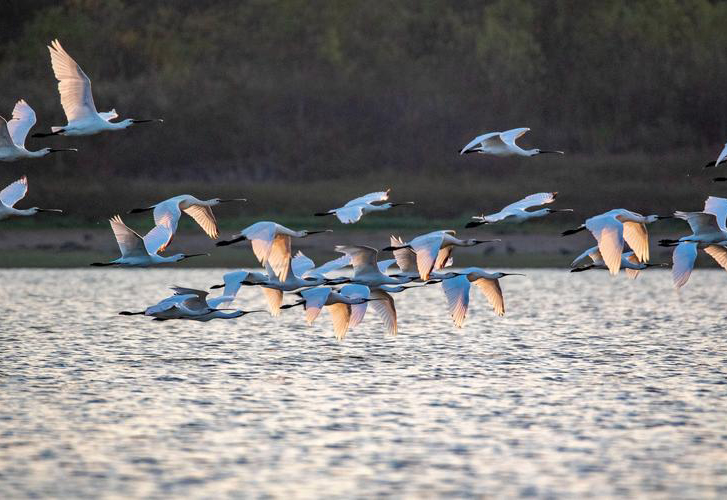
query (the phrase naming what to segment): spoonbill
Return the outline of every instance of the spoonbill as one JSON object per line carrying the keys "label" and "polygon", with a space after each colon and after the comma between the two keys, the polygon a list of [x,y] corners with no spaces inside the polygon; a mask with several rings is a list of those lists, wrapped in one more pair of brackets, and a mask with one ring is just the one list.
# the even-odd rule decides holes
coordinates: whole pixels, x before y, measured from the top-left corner
{"label": "spoonbill", "polygon": [[120,311],[120,315],[141,315],[154,316],[156,321],[161,321],[173,319],[184,319],[205,322],[215,319],[231,319],[243,316],[250,313],[263,312],[258,310],[250,311],[236,310],[228,312],[218,309],[207,300],[208,292],[196,289],[180,287],[171,287],[176,293],[172,296],[167,298],[141,312]]}
{"label": "spoonbill", "polygon": [[28,188],[27,176],[24,176],[4,188],[0,193],[0,221],[15,216],[32,216],[39,212],[53,212],[62,213],[61,209],[46,209],[35,207],[27,209],[17,209],[13,206],[26,195]]}
{"label": "spoonbill", "polygon": [[297,292],[301,299],[295,303],[280,306],[281,310],[303,305],[306,312],[306,321],[308,325],[312,325],[324,306],[327,307],[331,315],[335,334],[338,341],[343,340],[349,328],[349,324],[351,316],[351,306],[374,300],[369,298],[361,297],[351,298],[341,294],[328,287],[317,287]]}
{"label": "spoonbill", "polygon": [[497,156],[524,156],[529,157],[547,153],[564,154],[563,151],[533,149],[527,150],[523,149],[514,142],[531,129],[528,128],[518,128],[502,132],[491,132],[476,137],[460,150],[460,155],[471,153],[489,154]]}
{"label": "spoonbill", "polygon": [[562,232],[563,236],[574,234],[583,230],[588,229],[597,241],[599,249],[606,265],[612,275],[616,275],[621,267],[621,258],[625,241],[632,249],[640,262],[647,262],[649,258],[649,251],[648,232],[645,225],[655,221],[673,217],[669,216],[650,215],[646,216],[624,209],[615,209],[585,220],[584,224],[575,229]]}
{"label": "spoonbill", "polygon": [[162,119],[125,119],[119,122],[109,121],[118,117],[115,108],[108,112],[98,112],[95,106],[91,89],[91,81],[76,62],[63,48],[57,39],[52,41],[48,48],[50,52],[52,66],[57,81],[62,105],[68,122],[66,126],[57,126],[51,127],[51,133],[35,133],[32,137],[44,137],[56,135],[74,136],[91,135],[106,131],[123,130],[137,123],[154,122],[162,122]]}
{"label": "spoonbill", "polygon": [[291,257],[291,237],[304,238],[310,235],[332,231],[330,230],[309,231],[307,230],[295,231],[271,221],[260,221],[242,230],[230,240],[217,242],[215,246],[227,246],[243,240],[250,240],[254,254],[263,266],[270,260],[273,269],[280,280],[285,281],[290,268],[288,264]]}
{"label": "spoonbill", "polygon": [[0,161],[10,162],[28,158],[36,158],[43,157],[51,153],[66,151],[72,151],[77,152],[77,149],[69,148],[56,149],[54,148],[46,148],[36,151],[30,151],[26,149],[24,144],[29,130],[33,127],[36,122],[36,116],[34,111],[25,101],[21,99],[15,105],[11,119],[8,123],[3,117],[0,117]]}
{"label": "spoonbill", "polygon": [[122,256],[116,260],[106,263],[92,263],[91,266],[106,266],[145,267],[156,264],[176,262],[184,259],[209,254],[177,254],[167,257],[159,256],[158,252],[167,245],[172,236],[171,221],[169,216],[165,217],[151,230],[143,237],[125,225],[118,214],[109,220]]}
{"label": "spoonbill", "polygon": [[349,201],[344,206],[324,212],[313,214],[317,216],[335,215],[341,223],[348,224],[358,222],[362,216],[372,212],[385,211],[396,206],[409,205],[413,205],[415,202],[405,202],[393,203],[389,202],[379,205],[374,205],[374,203],[388,200],[390,189],[385,191],[370,193]]}
{"label": "spoonbill", "polygon": [[479,240],[473,239],[461,240],[455,237],[456,232],[453,230],[443,230],[429,233],[419,236],[409,242],[399,246],[390,246],[383,249],[383,251],[392,251],[404,248],[410,248],[415,252],[417,260],[417,266],[421,280],[428,280],[432,270],[441,269],[448,261],[455,246],[464,247],[468,247],[488,242],[500,241],[499,239],[491,240]]}
{"label": "spoonbill", "polygon": [[551,213],[564,212],[572,212],[572,209],[554,209],[548,208],[532,211],[526,211],[529,208],[554,202],[558,193],[556,192],[543,192],[530,195],[520,200],[505,207],[499,212],[494,214],[477,216],[472,217],[473,221],[466,224],[466,228],[476,227],[483,224],[502,222],[507,222],[520,223],[531,219],[545,216]]}
{"label": "spoonbill", "polygon": [[461,270],[462,275],[443,280],[441,284],[448,303],[449,312],[453,319],[455,326],[462,328],[468,309],[469,301],[470,283],[474,283],[484,294],[497,316],[504,316],[505,310],[503,295],[499,282],[500,277],[514,275],[523,275],[518,273],[506,273],[500,272],[490,273],[480,268],[471,267]]}
{"label": "spoonbill", "polygon": [[191,195],[185,194],[176,196],[151,206],[143,208],[134,208],[127,213],[131,214],[140,213],[152,210],[155,223],[158,224],[161,219],[169,215],[171,223],[172,233],[176,232],[178,224],[182,211],[194,219],[197,223],[211,239],[215,239],[219,237],[219,232],[217,226],[216,220],[210,207],[224,203],[236,201],[247,201],[243,198],[224,199],[216,198],[205,200],[201,200]]}
{"label": "spoonbill", "polygon": [[[571,272],[582,272],[591,269],[608,269],[597,246],[595,246],[585,251],[574,260],[571,264]],[[621,267],[625,272],[628,278],[633,280],[637,278],[640,271],[650,267],[661,267],[665,264],[650,264],[640,262],[633,251],[622,253],[621,263]],[[579,267],[577,266],[590,257],[591,263]]]}
{"label": "spoonbill", "polygon": [[727,200],[710,196],[705,203],[705,207],[718,214],[703,212],[675,212],[675,217],[686,220],[692,230],[692,234],[675,240],[666,239],[659,242],[660,246],[676,247],[673,253],[672,277],[675,288],[680,288],[688,281],[694,266],[699,248],[703,249],[710,256],[722,267],[727,270],[727,232],[725,228],[725,215],[727,215]]}

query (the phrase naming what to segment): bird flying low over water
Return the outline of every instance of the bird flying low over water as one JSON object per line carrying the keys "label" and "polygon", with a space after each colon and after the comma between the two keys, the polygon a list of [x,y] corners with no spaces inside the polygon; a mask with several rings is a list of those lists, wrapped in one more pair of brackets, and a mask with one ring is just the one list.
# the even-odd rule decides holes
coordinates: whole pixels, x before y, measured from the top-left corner
{"label": "bird flying low over water", "polygon": [[15,105],[13,111],[11,120],[7,121],[2,117],[0,117],[0,161],[10,162],[28,158],[39,158],[55,152],[70,151],[76,152],[78,149],[68,148],[57,149],[53,148],[46,148],[36,151],[30,151],[25,148],[25,140],[29,131],[36,122],[36,115],[34,111],[25,101],[21,99]]}
{"label": "bird flying low over water", "polygon": [[15,209],[14,206],[17,202],[24,198],[28,189],[28,184],[27,177],[24,176],[7,186],[0,192],[0,221],[15,216],[32,216],[39,212],[51,212],[62,213],[61,209],[46,209],[35,207],[27,209]]}
{"label": "bird flying low over water", "polygon": [[640,262],[647,262],[649,258],[649,249],[648,232],[645,225],[661,219],[672,218],[671,216],[650,215],[646,216],[624,209],[614,209],[603,214],[592,217],[586,220],[584,224],[575,229],[562,232],[563,237],[586,229],[590,231],[598,243],[598,248],[609,271],[613,275],[617,274],[621,267],[623,250],[625,242],[631,247]]}
{"label": "bird flying low over water", "polygon": [[304,238],[310,235],[332,231],[330,229],[314,231],[303,230],[295,231],[271,221],[260,221],[249,226],[238,233],[230,240],[217,242],[215,246],[227,246],[240,241],[249,240],[256,257],[263,266],[270,260],[271,266],[280,281],[285,281],[290,268],[289,262],[291,257],[291,238]]}
{"label": "bird flying low over water", "polygon": [[61,101],[68,123],[64,126],[57,126],[51,127],[51,133],[35,133],[32,137],[44,137],[56,135],[74,136],[91,135],[106,131],[123,130],[137,123],[154,122],[162,122],[162,119],[125,119],[118,122],[112,122],[118,115],[115,109],[100,113],[96,110],[91,89],[91,81],[76,62],[63,48],[56,38],[48,48],[50,52],[52,66],[58,85]]}
{"label": "bird flying low over water", "polygon": [[659,242],[660,246],[675,247],[672,258],[673,260],[672,275],[675,288],[680,288],[688,281],[694,266],[697,255],[698,249],[702,249],[709,255],[723,268],[727,271],[727,199],[711,196],[705,201],[703,212],[675,212],[674,217],[687,221],[693,233],[675,240],[664,239]]}
{"label": "bird flying low over water", "polygon": [[[593,269],[608,269],[597,246],[595,246],[585,251],[575,259],[571,264],[571,272],[581,272]],[[651,264],[640,262],[633,251],[623,252],[621,259],[621,267],[625,272],[628,278],[633,280],[637,278],[640,271],[650,267],[662,267],[666,264]],[[579,265],[588,259],[590,257],[591,263],[583,265],[579,267]]]}
{"label": "bird flying low over water", "polygon": [[484,294],[497,316],[504,316],[505,310],[503,294],[499,282],[500,278],[511,275],[524,275],[517,273],[504,273],[500,272],[490,273],[480,268],[472,267],[461,270],[462,275],[443,280],[441,284],[448,303],[449,312],[453,319],[455,326],[462,328],[468,310],[470,286],[471,283],[475,284]]}
{"label": "bird flying low over water", "polygon": [[[224,199],[216,198],[205,200],[201,200],[191,195],[186,194],[173,197],[149,207],[132,209],[127,213],[131,214],[140,213],[152,210],[155,223],[157,224],[164,218],[169,216],[172,233],[176,232],[182,211],[194,219],[210,238],[215,239],[219,237],[219,233],[215,217],[210,207],[223,203],[235,201],[248,201],[244,198]],[[166,244],[161,250],[166,249]]]}
{"label": "bird flying low over water", "polygon": [[545,216],[551,213],[564,212],[572,212],[572,209],[555,209],[547,208],[531,211],[526,211],[529,208],[554,202],[558,193],[556,192],[543,192],[530,195],[520,200],[505,207],[499,212],[489,215],[474,216],[472,221],[466,224],[466,228],[476,227],[483,224],[502,222],[507,222],[520,223],[531,219]]}
{"label": "bird flying low over water", "polygon": [[167,215],[151,230],[142,238],[139,234],[127,227],[118,215],[109,220],[122,255],[119,259],[106,263],[93,263],[92,266],[108,266],[147,267],[155,264],[176,262],[184,259],[209,254],[177,254],[167,257],[159,256],[158,251],[167,246],[173,235],[171,227],[171,217]]}
{"label": "bird flying low over water", "polygon": [[524,156],[529,157],[547,153],[564,154],[564,151],[532,149],[526,150],[517,145],[515,141],[531,129],[527,128],[518,128],[502,132],[492,132],[481,135],[475,138],[462,148],[459,155],[473,153],[488,154],[498,156]]}
{"label": "bird flying low over water", "polygon": [[420,279],[425,280],[430,279],[430,274],[433,270],[437,270],[443,268],[450,258],[454,246],[465,247],[477,245],[482,243],[500,241],[499,239],[491,240],[479,240],[473,239],[461,240],[455,237],[456,232],[453,230],[443,230],[429,233],[416,237],[409,242],[402,245],[393,245],[385,248],[381,251],[393,251],[405,248],[409,248],[415,252]]}
{"label": "bird flying low over water", "polygon": [[385,211],[396,206],[409,205],[413,205],[415,202],[384,203],[380,205],[374,205],[374,203],[388,200],[390,189],[385,191],[370,193],[349,201],[344,206],[324,212],[316,213],[313,215],[320,216],[335,215],[343,224],[349,224],[357,222],[365,215],[372,212]]}

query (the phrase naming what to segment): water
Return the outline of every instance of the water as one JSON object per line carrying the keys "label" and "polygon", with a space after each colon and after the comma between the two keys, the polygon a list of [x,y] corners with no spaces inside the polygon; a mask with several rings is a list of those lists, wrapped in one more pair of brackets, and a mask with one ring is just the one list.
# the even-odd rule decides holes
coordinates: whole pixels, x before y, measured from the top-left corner
{"label": "water", "polygon": [[[725,272],[697,271],[679,295],[671,289],[668,272],[648,271],[633,282],[596,272],[573,275],[561,270],[527,271],[528,276],[503,279],[507,316],[497,319],[475,289],[464,330],[455,329],[444,311],[444,299],[438,285],[397,295],[401,335],[386,338],[373,311],[341,344],[334,340],[327,312],[310,329],[302,323],[302,310],[289,310],[277,321],[261,314],[230,321],[155,323],[141,317],[120,317],[116,311],[144,307],[165,296],[164,285],[203,287],[219,282],[222,270],[93,270],[1,270],[0,277],[3,316],[0,325],[0,498],[182,497],[191,498],[254,497],[347,498],[392,495],[414,498],[448,496],[567,498],[604,497],[727,498],[727,357]],[[243,289],[240,302],[248,309],[264,306],[259,290]]]}

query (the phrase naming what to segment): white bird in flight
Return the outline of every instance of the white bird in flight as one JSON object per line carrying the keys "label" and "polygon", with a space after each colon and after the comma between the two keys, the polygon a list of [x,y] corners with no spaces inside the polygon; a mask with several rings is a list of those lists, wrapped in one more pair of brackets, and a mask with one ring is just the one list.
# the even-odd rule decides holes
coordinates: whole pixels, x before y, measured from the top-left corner
{"label": "white bird in flight", "polygon": [[624,209],[614,209],[603,214],[591,217],[582,225],[575,229],[563,232],[562,235],[570,235],[586,229],[590,231],[598,243],[598,248],[609,271],[613,275],[617,274],[621,266],[623,250],[625,242],[629,244],[640,262],[649,262],[649,249],[648,232],[645,225],[655,221],[673,217],[669,216],[650,215],[646,216]]}
{"label": "white bird in flight", "polygon": [[483,224],[502,222],[507,222],[520,223],[531,219],[545,216],[551,213],[564,212],[572,212],[572,209],[555,209],[547,208],[531,211],[526,211],[529,208],[554,202],[558,193],[556,192],[543,192],[530,195],[520,200],[505,207],[499,212],[489,215],[474,216],[472,221],[466,224],[466,228],[476,227]]}
{"label": "white bird in flight", "polygon": [[[205,200],[201,200],[191,195],[185,194],[173,197],[148,207],[131,209],[128,213],[131,214],[140,213],[152,210],[155,224],[159,224],[159,221],[166,217],[169,217],[172,233],[176,233],[181,213],[183,212],[192,217],[211,239],[215,239],[219,237],[219,233],[215,217],[210,207],[224,203],[236,201],[246,201],[245,198],[224,199],[216,198]],[[166,246],[161,249],[163,251]]]}
{"label": "white bird in flight", "polygon": [[380,205],[374,205],[374,203],[388,200],[390,189],[385,191],[370,193],[349,201],[344,206],[324,212],[316,213],[313,215],[320,216],[335,215],[343,224],[349,224],[357,222],[365,215],[372,212],[384,211],[396,206],[409,205],[413,205],[415,202],[384,203]]}
{"label": "white bird in flight", "polygon": [[[387,284],[396,285],[411,281],[411,279],[404,277],[395,278],[387,275],[381,270],[377,261],[378,251],[374,248],[366,246],[348,245],[337,245],[334,251],[343,253],[349,257],[354,271],[354,275],[349,281],[350,283],[374,287]],[[385,261],[388,263],[392,261]]]}
{"label": "white bird in flight", "polygon": [[727,220],[727,199],[711,196],[706,199],[703,212],[675,212],[675,217],[686,220],[692,230],[692,234],[676,240],[665,239],[660,241],[660,246],[676,247],[673,253],[672,277],[675,288],[681,288],[688,281],[694,266],[698,251],[701,248],[709,255],[723,268],[727,271],[727,229],[725,225]]}
{"label": "white bird in flight", "polygon": [[[393,252],[396,263],[400,270],[400,272],[391,276],[398,278],[408,278],[412,281],[422,281],[417,265],[417,258],[416,254],[410,247],[406,246],[401,237],[391,235],[390,240],[391,246],[396,248]],[[459,275],[459,273],[452,271],[445,272],[431,271],[429,277],[432,280],[439,280],[451,278]],[[441,269],[445,268],[451,265],[453,261],[451,256],[442,264]]]}
{"label": "white bird in flight", "polygon": [[53,212],[62,213],[61,209],[46,209],[35,207],[27,209],[17,209],[13,206],[26,195],[28,188],[27,176],[24,176],[7,186],[0,192],[0,221],[15,216],[32,216],[39,212]]}
{"label": "white bird in flight", "polygon": [[447,300],[449,312],[453,319],[455,326],[462,328],[468,309],[471,283],[475,284],[484,294],[497,316],[503,316],[505,312],[504,298],[499,282],[500,278],[511,275],[523,275],[518,273],[504,273],[500,272],[490,273],[480,268],[470,267],[461,270],[462,275],[443,280],[441,284]]}
{"label": "white bird in flight", "polygon": [[533,149],[527,150],[521,148],[514,142],[520,137],[530,130],[529,128],[518,128],[502,132],[492,132],[481,135],[475,138],[462,148],[459,155],[473,153],[488,154],[498,156],[524,156],[528,157],[548,153],[565,154],[561,151]]}
{"label": "white bird in flight", "polygon": [[159,223],[142,238],[139,234],[132,230],[124,224],[120,216],[116,215],[109,221],[122,255],[116,260],[106,263],[92,263],[91,266],[106,266],[147,267],[155,264],[176,262],[184,259],[209,254],[177,254],[167,257],[159,256],[158,252],[164,247],[166,247],[172,236],[171,221],[169,216],[164,217]]}
{"label": "white bird in flight", "polygon": [[72,151],[77,152],[77,149],[71,148],[46,148],[36,151],[30,151],[25,148],[25,140],[29,131],[36,122],[36,116],[34,111],[25,101],[21,99],[15,105],[12,115],[12,119],[8,122],[2,117],[0,117],[0,161],[10,162],[28,158],[36,158],[43,157],[51,153],[66,151]]}
{"label": "white bird in flight", "polygon": [[[571,263],[571,272],[581,272],[593,269],[608,269],[598,248],[598,245],[586,250]],[[650,267],[662,267],[664,264],[651,264],[640,262],[633,251],[629,251],[622,254],[621,263],[621,267],[625,272],[628,278],[633,280],[637,278],[640,271]],[[590,258],[591,263],[580,266],[578,265]]]}
{"label": "white bird in flight", "polygon": [[234,319],[250,313],[263,312],[259,310],[248,311],[238,310],[227,312],[216,307],[211,299],[207,300],[208,292],[196,289],[180,287],[171,287],[175,294],[140,312],[121,311],[119,315],[140,315],[153,316],[155,321],[163,321],[173,319],[184,319],[205,322],[215,319]]}
{"label": "white bird in flight", "polygon": [[295,231],[274,222],[266,221],[260,221],[249,226],[233,236],[231,240],[217,242],[215,246],[227,246],[243,240],[249,240],[256,257],[263,266],[269,261],[275,273],[281,281],[285,281],[290,268],[288,264],[291,258],[291,238],[304,238],[310,235],[331,231],[332,230],[307,231],[308,230]]}
{"label": "white bird in flight", "polygon": [[455,246],[464,247],[468,247],[488,242],[500,241],[499,239],[491,240],[479,240],[473,239],[461,240],[455,237],[454,238],[455,230],[443,230],[429,233],[416,237],[409,242],[402,245],[385,247],[382,251],[394,251],[403,248],[410,248],[416,253],[418,271],[421,279],[427,281],[430,277],[430,273],[434,270],[442,269],[448,261]]}
{"label": "white bird in flight", "polygon": [[102,132],[126,129],[136,123],[155,122],[162,122],[162,119],[125,119],[119,122],[109,121],[118,117],[115,108],[108,112],[98,112],[94,103],[91,87],[91,81],[76,62],[63,48],[56,38],[48,48],[50,52],[52,67],[56,78],[59,82],[58,87],[61,99],[61,103],[67,119],[67,125],[51,127],[51,133],[36,133],[32,137],[43,137],[55,135],[76,136],[96,134]]}
{"label": "white bird in flight", "polygon": [[210,289],[215,289],[224,288],[222,295],[207,300],[213,307],[226,306],[230,304],[235,298],[243,282],[248,282],[261,283],[267,280],[267,276],[263,273],[248,271],[234,271],[223,274],[223,284],[210,286]]}

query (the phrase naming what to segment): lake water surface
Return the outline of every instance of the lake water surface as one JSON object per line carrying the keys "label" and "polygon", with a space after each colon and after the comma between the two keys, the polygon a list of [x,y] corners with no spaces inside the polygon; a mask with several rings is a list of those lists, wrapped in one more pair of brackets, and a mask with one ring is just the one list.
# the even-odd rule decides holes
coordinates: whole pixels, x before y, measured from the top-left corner
{"label": "lake water surface", "polygon": [[[203,323],[117,316],[118,310],[143,308],[168,295],[163,287],[174,284],[203,288],[219,282],[224,270],[19,270],[0,270],[0,348],[0,498],[184,497],[189,498],[344,498],[392,495],[405,498],[472,497],[586,498],[591,497],[727,498],[727,273],[697,270],[680,294],[672,289],[668,271],[645,272],[634,282],[600,272],[571,274],[564,270],[526,270],[527,276],[503,278],[507,315],[497,319],[478,290],[473,290],[470,311],[464,329],[453,328],[439,285],[397,294],[400,335],[387,338],[374,311],[341,344],[334,339],[326,312],[309,329],[298,308],[287,311],[277,320],[263,314]],[[260,290],[243,289],[237,303],[246,309],[265,307]]]}

